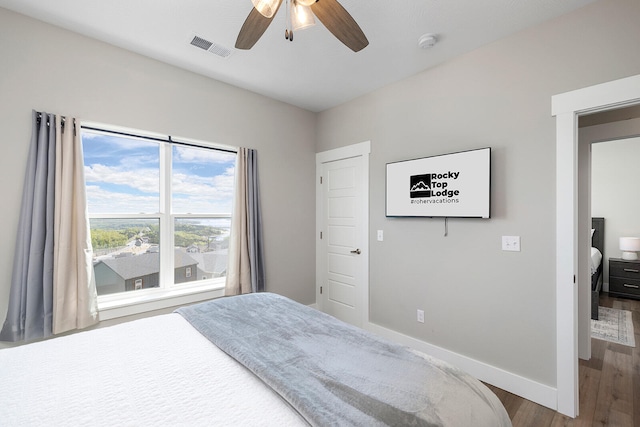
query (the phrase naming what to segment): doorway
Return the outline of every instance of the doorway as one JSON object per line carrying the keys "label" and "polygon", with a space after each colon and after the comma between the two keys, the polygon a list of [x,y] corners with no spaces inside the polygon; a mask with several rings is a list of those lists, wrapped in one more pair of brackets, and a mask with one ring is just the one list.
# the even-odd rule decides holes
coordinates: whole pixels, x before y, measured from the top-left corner
{"label": "doorway", "polygon": [[[622,225],[632,225],[637,206],[633,205],[634,200],[626,195],[635,193],[635,177],[630,181],[626,175],[635,173],[637,160],[640,156],[637,149],[640,132],[640,105],[637,105],[579,117],[578,131],[579,135],[578,144],[578,273],[579,301],[578,350],[580,359],[589,360],[591,356],[591,305],[589,300],[591,296],[591,262],[589,231],[592,216],[603,217],[606,225],[604,234],[607,248],[603,242],[603,291],[608,290],[608,259],[619,254],[617,245],[614,241],[626,231]],[[631,204],[625,210],[621,205],[626,199]],[[593,153],[601,153],[599,158]]]}
{"label": "doorway", "polygon": [[577,187],[577,171],[578,143],[577,126],[578,116],[632,105],[640,104],[640,75],[626,78],[558,95],[552,96],[552,115],[556,117],[556,304],[557,390],[557,411],[572,418],[578,415],[578,290],[576,285],[578,272],[577,241],[578,196]]}

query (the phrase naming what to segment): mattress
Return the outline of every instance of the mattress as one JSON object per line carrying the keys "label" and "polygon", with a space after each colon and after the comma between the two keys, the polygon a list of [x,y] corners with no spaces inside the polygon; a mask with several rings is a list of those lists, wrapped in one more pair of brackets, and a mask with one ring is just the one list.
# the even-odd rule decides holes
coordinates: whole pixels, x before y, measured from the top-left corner
{"label": "mattress", "polygon": [[591,275],[595,274],[597,271],[599,266],[600,266],[602,259],[602,253],[597,248],[593,247],[591,247]]}
{"label": "mattress", "polygon": [[6,426],[193,426],[289,426],[308,425],[289,405],[251,373],[201,335],[178,314],[174,313],[140,320],[0,351],[0,424]]}

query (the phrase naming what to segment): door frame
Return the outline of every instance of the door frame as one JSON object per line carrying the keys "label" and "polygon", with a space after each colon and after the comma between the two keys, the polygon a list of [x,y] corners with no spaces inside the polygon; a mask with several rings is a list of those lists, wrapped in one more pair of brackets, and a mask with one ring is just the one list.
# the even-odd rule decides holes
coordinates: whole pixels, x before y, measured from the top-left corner
{"label": "door frame", "polygon": [[369,155],[371,151],[371,141],[365,141],[360,143],[316,153],[316,273],[316,305],[319,310],[323,311],[320,289],[323,277],[322,273],[323,269],[322,244],[320,234],[323,230],[323,193],[320,179],[322,174],[323,164],[335,161],[358,157],[362,158],[361,186],[363,190],[360,217],[362,221],[362,232],[360,237],[362,244],[362,266],[361,275],[363,283],[357,297],[357,301],[361,306],[361,324],[363,328],[368,324],[369,320]]}
{"label": "door frame", "polygon": [[552,115],[556,117],[556,336],[557,358],[557,411],[571,417],[576,417],[579,411],[578,366],[578,289],[575,275],[579,274],[577,258],[578,193],[577,189],[578,155],[578,119],[580,115],[613,109],[640,103],[640,75],[633,76],[552,96]]}

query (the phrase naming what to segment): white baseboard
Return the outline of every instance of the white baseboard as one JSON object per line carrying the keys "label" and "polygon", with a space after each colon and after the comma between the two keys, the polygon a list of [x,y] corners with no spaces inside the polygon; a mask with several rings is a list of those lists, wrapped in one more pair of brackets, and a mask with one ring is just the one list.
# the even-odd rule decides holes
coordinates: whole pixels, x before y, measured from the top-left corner
{"label": "white baseboard", "polygon": [[425,342],[375,324],[368,322],[364,328],[390,340],[407,346],[421,352],[440,359],[460,368],[482,381],[536,403],[557,411],[557,389],[506,371],[476,360]]}
{"label": "white baseboard", "polygon": [[311,304],[310,304],[307,306],[315,309],[318,309],[317,304],[315,303]]}

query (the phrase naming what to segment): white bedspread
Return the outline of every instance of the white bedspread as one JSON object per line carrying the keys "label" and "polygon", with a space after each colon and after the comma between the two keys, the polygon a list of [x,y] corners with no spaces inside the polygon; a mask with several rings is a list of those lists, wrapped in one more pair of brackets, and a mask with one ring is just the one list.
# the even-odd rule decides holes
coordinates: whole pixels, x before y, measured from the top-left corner
{"label": "white bedspread", "polygon": [[307,424],[289,405],[251,373],[216,347],[188,324],[179,314],[168,314],[24,346],[0,350],[0,425],[7,426],[292,426]]}
{"label": "white bedspread", "polygon": [[593,275],[597,270],[602,260],[602,254],[597,248],[593,247],[591,247],[591,274]]}

